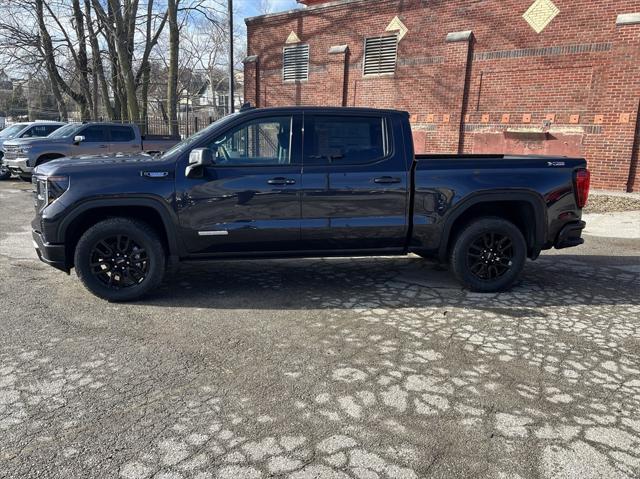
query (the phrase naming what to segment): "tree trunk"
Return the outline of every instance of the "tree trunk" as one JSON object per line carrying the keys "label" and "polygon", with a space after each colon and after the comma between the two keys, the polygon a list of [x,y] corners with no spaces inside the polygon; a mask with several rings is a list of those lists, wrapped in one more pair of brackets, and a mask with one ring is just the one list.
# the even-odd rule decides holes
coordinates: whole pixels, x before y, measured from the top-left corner
{"label": "tree trunk", "polygon": [[[141,105],[141,121],[144,122],[144,125],[147,126],[148,118],[148,92],[150,80],[150,68],[148,64],[147,64],[143,72],[142,77]],[[149,133],[145,129],[145,134]]]}
{"label": "tree trunk", "polygon": [[135,82],[128,48],[127,35],[127,30],[122,13],[121,5],[119,0],[109,0],[109,4],[115,21],[115,34],[116,38],[114,39],[120,71],[120,79],[124,85],[124,92],[126,96],[128,114],[129,120],[133,122],[139,122],[140,118],[138,104],[136,94]]}
{"label": "tree trunk", "polygon": [[[102,101],[106,114],[109,119],[114,119],[115,115],[113,107],[110,100],[108,86],[103,65],[96,31],[93,28],[91,17],[91,5],[90,0],[85,0],[85,13],[87,20],[87,27],[89,34],[89,38],[92,51],[94,76],[96,76],[100,87],[100,93],[102,97]],[[98,99],[94,97],[94,103],[97,110]],[[95,94],[97,97],[97,92]]]}
{"label": "tree trunk", "polygon": [[40,35],[41,45],[40,44],[45,61],[45,65],[51,84],[52,89],[59,113],[61,121],[68,121],[68,113],[66,105],[63,98],[60,86],[60,79],[55,62],[52,41],[45,25],[43,7],[43,0],[36,0],[35,4],[36,8],[36,13]]}
{"label": "tree trunk", "polygon": [[179,134],[177,115],[177,98],[179,39],[179,28],[177,14],[177,9],[179,0],[167,0],[169,32],[169,59],[168,76],[167,99],[167,106],[168,118],[170,125],[170,132],[173,136]]}
{"label": "tree trunk", "polygon": [[84,101],[80,102],[81,114],[83,120],[90,119],[91,113],[89,108],[93,104],[90,84],[88,75],[89,73],[87,52],[86,49],[86,37],[84,25],[84,19],[79,0],[72,0],[72,6],[74,21],[74,25],[77,37],[78,50],[77,59],[77,67],[79,74],[79,82]]}

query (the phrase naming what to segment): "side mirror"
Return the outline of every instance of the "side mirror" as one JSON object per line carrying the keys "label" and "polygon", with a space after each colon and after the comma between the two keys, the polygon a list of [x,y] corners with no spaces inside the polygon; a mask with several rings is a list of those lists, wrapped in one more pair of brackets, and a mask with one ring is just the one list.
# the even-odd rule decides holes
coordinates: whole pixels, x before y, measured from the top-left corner
{"label": "side mirror", "polygon": [[78,145],[84,141],[86,136],[78,135],[74,137],[74,144]]}
{"label": "side mirror", "polygon": [[210,166],[214,164],[212,149],[206,148],[196,148],[191,151],[189,155],[189,163],[185,171],[185,176],[188,178],[203,178],[204,167]]}

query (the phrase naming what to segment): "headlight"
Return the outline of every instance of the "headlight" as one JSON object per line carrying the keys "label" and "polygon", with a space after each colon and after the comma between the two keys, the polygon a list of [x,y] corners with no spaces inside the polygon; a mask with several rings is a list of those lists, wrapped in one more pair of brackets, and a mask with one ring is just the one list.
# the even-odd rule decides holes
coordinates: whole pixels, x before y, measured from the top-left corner
{"label": "headlight", "polygon": [[52,203],[68,190],[69,186],[69,178],[65,176],[51,176],[44,178],[38,178],[37,193],[38,201],[42,208],[44,208]]}
{"label": "headlight", "polygon": [[17,154],[26,154],[30,151],[32,147],[30,146],[22,146],[17,149]]}

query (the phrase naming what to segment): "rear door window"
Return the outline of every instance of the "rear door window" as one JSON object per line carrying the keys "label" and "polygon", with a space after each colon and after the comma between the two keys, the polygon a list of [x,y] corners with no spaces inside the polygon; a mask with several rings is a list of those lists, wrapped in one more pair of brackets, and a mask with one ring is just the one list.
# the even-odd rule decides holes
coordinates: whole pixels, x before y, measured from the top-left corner
{"label": "rear door window", "polygon": [[304,158],[305,164],[319,164],[348,165],[373,163],[384,158],[389,155],[387,132],[384,118],[379,116],[335,116],[313,115],[306,117],[305,130]]}
{"label": "rear door window", "polygon": [[47,136],[61,127],[63,125],[43,125],[44,136]]}
{"label": "rear door window", "polygon": [[29,128],[22,136],[23,138],[40,137],[45,137],[59,127],[56,124],[55,128],[51,129],[52,125],[36,125]]}

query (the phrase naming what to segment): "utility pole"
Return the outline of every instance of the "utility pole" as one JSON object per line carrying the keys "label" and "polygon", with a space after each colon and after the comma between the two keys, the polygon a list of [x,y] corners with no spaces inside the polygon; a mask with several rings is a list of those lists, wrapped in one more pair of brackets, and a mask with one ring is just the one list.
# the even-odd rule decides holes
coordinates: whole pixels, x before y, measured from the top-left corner
{"label": "utility pole", "polygon": [[234,66],[234,38],[233,15],[233,0],[228,0],[228,8],[229,30],[229,114],[234,113],[234,85],[235,81]]}

